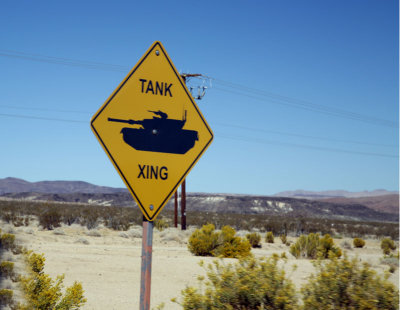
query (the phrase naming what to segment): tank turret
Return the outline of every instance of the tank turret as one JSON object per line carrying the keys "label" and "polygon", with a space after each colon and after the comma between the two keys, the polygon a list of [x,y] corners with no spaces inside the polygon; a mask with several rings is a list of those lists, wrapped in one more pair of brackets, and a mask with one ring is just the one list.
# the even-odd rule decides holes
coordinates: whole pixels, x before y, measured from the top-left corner
{"label": "tank turret", "polygon": [[169,119],[167,113],[160,111],[152,111],[148,110],[155,115],[152,119],[135,120],[131,119],[125,120],[124,119],[108,118],[109,122],[125,123],[131,125],[139,125],[139,128],[135,128],[125,127],[121,129],[124,142],[136,150],[166,153],[180,154],[184,154],[193,147],[198,138],[198,132],[193,130],[187,130],[183,129],[186,122],[186,111],[183,120],[173,119]]}

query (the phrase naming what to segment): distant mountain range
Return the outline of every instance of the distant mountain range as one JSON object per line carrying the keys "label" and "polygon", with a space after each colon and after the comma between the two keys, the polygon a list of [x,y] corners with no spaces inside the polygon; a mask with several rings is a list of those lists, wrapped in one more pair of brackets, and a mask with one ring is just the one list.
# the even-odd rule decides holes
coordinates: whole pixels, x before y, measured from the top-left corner
{"label": "distant mountain range", "polygon": [[129,192],[124,188],[116,188],[101,186],[94,185],[86,182],[80,181],[51,181],[29,182],[22,179],[7,177],[9,178],[0,179],[0,195],[7,193],[35,192],[38,193],[112,193]]}
{"label": "distant mountain range", "polygon": [[351,198],[372,197],[390,195],[399,194],[399,191],[389,191],[381,189],[372,191],[352,192],[341,190],[317,191],[296,190],[294,191],[289,191],[279,192],[273,196],[284,197],[298,198],[315,199],[338,198]]}
{"label": "distant mountain range", "polygon": [[[344,219],[360,221],[386,221],[399,222],[399,194],[381,190],[367,193],[378,193],[372,198],[365,193],[357,198],[346,198],[345,196],[356,194],[343,191],[336,191],[322,192],[319,196],[314,192],[301,191],[308,199],[297,197],[286,197],[266,196],[227,194],[187,193],[187,209],[193,211],[250,214],[262,214]],[[0,199],[19,199],[41,201],[50,201],[92,204],[110,206],[131,206],[136,205],[128,191],[123,188],[113,188],[93,185],[89,183],[78,181],[53,181],[29,182],[14,178],[0,179]],[[173,209],[173,200],[166,204],[167,209]],[[308,193],[313,193],[313,199],[309,199]],[[294,192],[283,192],[282,195],[287,195]],[[330,198],[326,198],[328,192]]]}

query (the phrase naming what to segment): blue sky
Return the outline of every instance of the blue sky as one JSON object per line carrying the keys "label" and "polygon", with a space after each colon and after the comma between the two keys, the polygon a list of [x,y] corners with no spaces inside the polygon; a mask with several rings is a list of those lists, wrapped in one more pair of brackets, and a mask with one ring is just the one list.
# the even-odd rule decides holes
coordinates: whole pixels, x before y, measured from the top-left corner
{"label": "blue sky", "polygon": [[327,1],[269,1],[258,1],[2,1],[0,5],[0,151],[0,178],[12,176],[32,181],[51,180],[81,180],[105,186],[124,187],[122,182],[88,126],[90,119],[154,41],[161,41],[178,70],[191,73],[200,73],[212,79],[190,80],[192,86],[208,86],[205,97],[197,103],[216,136],[212,144],[188,176],[187,191],[195,192],[239,193],[269,195],[280,191],[297,189],[318,190],[342,189],[352,191],[381,189],[398,190],[399,184],[398,145],[399,85],[399,14],[398,1],[365,0]]}

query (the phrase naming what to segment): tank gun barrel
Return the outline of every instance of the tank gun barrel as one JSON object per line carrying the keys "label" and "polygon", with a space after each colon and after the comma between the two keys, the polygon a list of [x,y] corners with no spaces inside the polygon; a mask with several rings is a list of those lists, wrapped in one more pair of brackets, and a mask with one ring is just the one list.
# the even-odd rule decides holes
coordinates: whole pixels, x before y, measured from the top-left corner
{"label": "tank gun barrel", "polygon": [[168,118],[168,114],[163,112],[159,110],[160,111],[156,111],[148,110],[148,112],[155,113],[153,114],[157,115],[161,117],[159,118],[166,119]]}
{"label": "tank gun barrel", "polygon": [[131,119],[127,120],[122,119],[108,118],[108,121],[115,122],[126,123],[131,125],[138,124],[142,124],[142,121],[136,121]]}

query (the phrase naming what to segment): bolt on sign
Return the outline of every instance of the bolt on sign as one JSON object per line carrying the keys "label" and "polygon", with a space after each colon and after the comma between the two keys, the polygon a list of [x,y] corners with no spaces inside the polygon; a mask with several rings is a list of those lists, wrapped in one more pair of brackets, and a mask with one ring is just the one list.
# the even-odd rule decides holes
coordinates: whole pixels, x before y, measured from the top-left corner
{"label": "bolt on sign", "polygon": [[111,161],[144,214],[149,221],[153,221],[209,145],[213,139],[213,134],[182,79],[160,42],[155,42],[91,119],[91,128]]}

